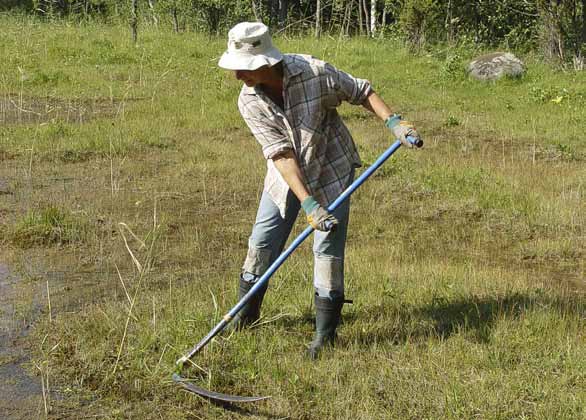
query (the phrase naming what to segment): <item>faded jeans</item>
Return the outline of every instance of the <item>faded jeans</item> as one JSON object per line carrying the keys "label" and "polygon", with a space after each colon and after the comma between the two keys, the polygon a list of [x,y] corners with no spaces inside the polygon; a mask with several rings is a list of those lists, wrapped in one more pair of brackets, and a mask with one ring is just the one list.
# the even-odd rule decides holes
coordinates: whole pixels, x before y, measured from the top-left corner
{"label": "faded jeans", "polygon": [[[300,207],[300,202],[293,193],[289,191],[284,219],[281,215],[278,208],[267,193],[263,192],[252,233],[249,239],[249,250],[243,268],[242,279],[251,283],[255,282],[281,254],[298,214]],[[314,257],[314,287],[317,294],[322,297],[337,298],[344,296],[344,257],[349,215],[349,199],[346,199],[333,213],[339,222],[334,231],[325,232],[315,231],[313,247]],[[353,180],[353,173],[348,184]]]}

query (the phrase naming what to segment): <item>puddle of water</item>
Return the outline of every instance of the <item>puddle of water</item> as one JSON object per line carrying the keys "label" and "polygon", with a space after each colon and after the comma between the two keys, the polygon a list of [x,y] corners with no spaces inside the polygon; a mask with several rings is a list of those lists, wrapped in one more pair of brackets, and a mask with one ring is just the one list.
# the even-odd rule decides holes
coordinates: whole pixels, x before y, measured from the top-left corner
{"label": "puddle of water", "polygon": [[[2,407],[1,401],[8,400],[15,402],[21,399],[27,399],[30,397],[37,397],[42,395],[42,387],[38,378],[31,379],[20,364],[23,360],[16,359],[15,361],[0,365],[0,407]],[[0,408],[0,415],[2,412]]]}
{"label": "puddle of water", "polygon": [[31,378],[22,366],[28,359],[26,353],[18,344],[17,339],[24,334],[24,330],[19,330],[14,314],[15,291],[14,286],[19,280],[8,268],[5,264],[0,263],[0,418],[22,419],[40,415],[44,409],[40,404],[42,400],[42,389],[39,378]]}
{"label": "puddle of water", "polygon": [[5,346],[4,343],[5,339],[9,336],[14,327],[12,298],[13,298],[12,287],[14,280],[11,275],[11,274],[6,266],[0,263],[0,353]]}
{"label": "puddle of water", "polygon": [[[13,193],[12,192],[8,183],[8,181],[0,177],[0,195],[4,195],[4,194],[8,195]],[[1,272],[0,275],[1,277]]]}

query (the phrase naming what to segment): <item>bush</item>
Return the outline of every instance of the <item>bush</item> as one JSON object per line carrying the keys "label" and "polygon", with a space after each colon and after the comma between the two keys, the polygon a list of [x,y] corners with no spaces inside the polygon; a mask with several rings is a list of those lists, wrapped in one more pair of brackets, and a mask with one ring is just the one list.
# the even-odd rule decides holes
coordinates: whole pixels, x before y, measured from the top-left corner
{"label": "bush", "polygon": [[455,80],[463,78],[466,75],[464,63],[462,58],[458,53],[454,53],[447,56],[443,65],[440,70],[441,76],[445,78]]}
{"label": "bush", "polygon": [[407,44],[412,51],[419,51],[424,48],[428,38],[432,40],[437,39],[437,33],[439,17],[440,12],[438,3],[434,0],[407,0],[404,5],[401,11],[400,20],[401,26],[405,34]]}

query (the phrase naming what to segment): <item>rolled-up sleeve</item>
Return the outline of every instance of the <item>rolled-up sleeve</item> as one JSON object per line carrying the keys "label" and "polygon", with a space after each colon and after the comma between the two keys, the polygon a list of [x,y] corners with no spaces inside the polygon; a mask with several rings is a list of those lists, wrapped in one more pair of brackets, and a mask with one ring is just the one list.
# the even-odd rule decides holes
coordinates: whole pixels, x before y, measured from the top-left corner
{"label": "rolled-up sleeve", "polygon": [[325,65],[325,70],[328,82],[328,87],[336,97],[338,104],[344,101],[346,101],[354,105],[358,105],[362,104],[372,91],[371,83],[368,80],[360,79],[354,77],[349,74],[342,71],[327,63]]}
{"label": "rolled-up sleeve", "polygon": [[263,155],[267,159],[271,159],[286,151],[293,149],[293,146],[286,132],[286,128],[277,121],[275,116],[263,116],[260,110],[256,109],[256,107],[246,103],[246,101],[240,100],[238,104],[240,112],[244,120],[250,129],[252,134],[261,146]]}

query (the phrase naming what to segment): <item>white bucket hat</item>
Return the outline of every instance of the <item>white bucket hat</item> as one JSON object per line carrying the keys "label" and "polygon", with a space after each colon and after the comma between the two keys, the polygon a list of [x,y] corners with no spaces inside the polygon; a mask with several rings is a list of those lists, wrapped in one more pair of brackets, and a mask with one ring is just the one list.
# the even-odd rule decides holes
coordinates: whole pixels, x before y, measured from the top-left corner
{"label": "white bucket hat", "polygon": [[267,26],[259,22],[242,22],[233,27],[229,32],[228,37],[228,49],[222,56],[219,61],[219,66],[225,69],[232,70],[255,70],[265,65],[272,66],[281,61],[283,57],[279,50],[272,45],[271,37]]}

